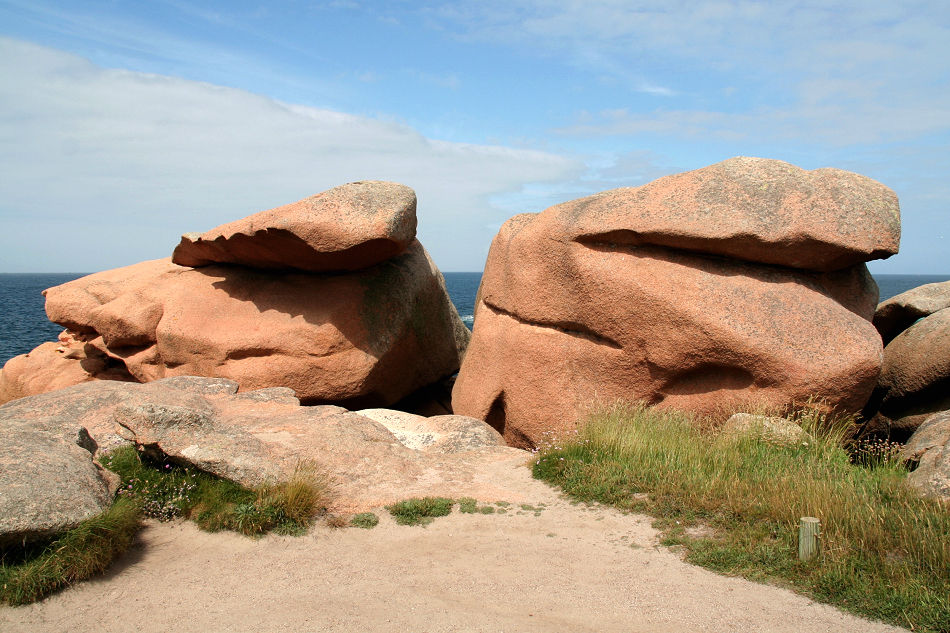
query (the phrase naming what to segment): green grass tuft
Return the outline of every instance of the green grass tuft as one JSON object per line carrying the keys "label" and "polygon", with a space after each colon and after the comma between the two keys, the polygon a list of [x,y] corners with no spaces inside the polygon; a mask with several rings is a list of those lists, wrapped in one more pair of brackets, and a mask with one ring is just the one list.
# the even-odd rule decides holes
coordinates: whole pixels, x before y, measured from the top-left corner
{"label": "green grass tuft", "polygon": [[[593,416],[575,438],[540,453],[533,470],[536,477],[557,484],[578,500],[602,502],[623,509],[654,514],[667,544],[683,546],[688,560],[726,574],[790,585],[807,595],[864,616],[923,631],[950,631],[950,507],[921,498],[905,485],[906,471],[890,451],[878,451],[872,459],[855,460],[845,448],[849,420],[836,420],[813,409],[799,412],[794,419],[812,436],[810,440],[786,447],[750,436],[728,437],[714,433],[711,426],[676,412],[618,405]],[[801,516],[816,516],[822,523],[822,550],[818,560],[805,564],[797,559],[798,522]],[[703,536],[690,536],[686,528],[700,522],[709,528]]]}
{"label": "green grass tuft", "polygon": [[60,535],[45,545],[5,550],[0,565],[0,601],[15,606],[36,601],[62,588],[101,573],[119,556],[130,547],[140,526],[140,508],[134,500],[119,499],[109,510]]}
{"label": "green grass tuft", "polygon": [[327,501],[327,485],[314,468],[301,465],[288,481],[262,486],[252,490],[193,468],[183,467],[170,462],[154,463],[131,447],[123,447],[104,457],[101,463],[121,476],[120,496],[138,501],[146,516],[165,521],[179,516],[192,519],[200,528],[208,531],[231,530],[250,536],[257,536],[272,531],[282,534],[297,535],[304,533],[317,515],[324,511]]}
{"label": "green grass tuft", "polygon": [[427,497],[421,498],[408,499],[386,507],[399,525],[426,525],[436,517],[447,516],[451,511],[454,504],[452,499],[440,497]]}
{"label": "green grass tuft", "polygon": [[378,525],[379,521],[379,517],[375,513],[369,512],[364,512],[355,515],[351,518],[350,523],[352,526],[364,529],[370,529]]}
{"label": "green grass tuft", "polygon": [[140,526],[142,515],[165,521],[181,516],[191,518],[203,529],[211,531],[229,529],[248,535],[259,535],[269,531],[295,535],[304,533],[326,504],[326,483],[313,468],[300,467],[288,481],[251,490],[200,471],[166,462],[154,463],[142,458],[133,447],[123,447],[102,458],[103,465],[120,475],[121,483],[115,502],[109,510],[50,540],[21,547],[9,547],[0,551],[0,602],[17,605],[33,602],[61,588],[103,572],[113,560],[127,550]]}

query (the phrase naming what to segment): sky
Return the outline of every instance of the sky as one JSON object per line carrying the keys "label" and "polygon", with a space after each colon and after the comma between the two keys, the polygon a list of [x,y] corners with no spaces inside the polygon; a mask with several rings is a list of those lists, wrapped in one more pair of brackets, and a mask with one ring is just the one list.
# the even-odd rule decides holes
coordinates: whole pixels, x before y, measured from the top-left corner
{"label": "sky", "polygon": [[643,184],[664,175],[695,169],[738,155],[778,158],[808,169],[831,166],[864,174],[893,188],[900,198],[903,234],[900,254],[868,265],[873,273],[950,274],[950,1],[797,0],[741,1],[632,0],[316,1],[0,0],[0,272],[92,272],[170,255],[179,238],[355,180],[392,180],[414,187],[418,196],[419,238],[443,271],[481,271],[492,238],[506,218],[607,189]]}

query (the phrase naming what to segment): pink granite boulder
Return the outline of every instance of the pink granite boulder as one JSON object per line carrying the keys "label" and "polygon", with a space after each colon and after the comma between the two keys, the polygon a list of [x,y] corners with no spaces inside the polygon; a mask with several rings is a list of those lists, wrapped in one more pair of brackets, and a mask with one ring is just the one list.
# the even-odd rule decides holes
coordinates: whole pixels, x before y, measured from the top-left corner
{"label": "pink granite boulder", "polygon": [[290,387],[306,403],[338,403],[363,406],[387,406],[457,370],[469,336],[447,294],[441,275],[419,242],[413,242],[404,253],[374,266],[344,275],[265,271],[233,266],[182,267],[167,260],[154,260],[85,277],[45,291],[49,318],[86,337],[89,346],[123,365],[137,381],[146,382],[170,376],[193,375],[230,378],[247,390],[276,386]]}
{"label": "pink granite boulder", "polygon": [[782,405],[816,396],[841,409],[860,411],[873,389],[881,365],[882,343],[870,320],[877,302],[877,288],[862,261],[896,252],[899,224],[896,197],[884,186],[857,175],[830,169],[808,172],[779,161],[739,158],[633,189],[616,190],[510,219],[502,228],[491,247],[477,302],[473,337],[453,391],[453,412],[486,420],[514,446],[533,446],[548,434],[572,431],[588,408],[619,398],[706,414],[752,403]]}
{"label": "pink granite boulder", "polygon": [[262,269],[293,269],[311,271],[347,271],[358,270],[384,261],[406,250],[414,240],[416,228],[416,197],[413,189],[397,183],[376,181],[365,181],[346,184],[293,203],[258,213],[200,234],[184,234],[171,259],[178,265],[197,267],[217,263],[235,264]]}

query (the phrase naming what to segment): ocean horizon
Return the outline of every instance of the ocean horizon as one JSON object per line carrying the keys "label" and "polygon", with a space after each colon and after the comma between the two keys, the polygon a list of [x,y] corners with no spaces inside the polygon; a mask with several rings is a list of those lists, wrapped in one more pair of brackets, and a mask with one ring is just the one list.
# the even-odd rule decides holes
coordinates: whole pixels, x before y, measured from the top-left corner
{"label": "ocean horizon", "polygon": [[[82,277],[88,273],[0,273],[0,366],[14,356],[27,353],[45,341],[55,341],[63,327],[49,321],[46,317],[42,290]],[[473,325],[476,294],[483,272],[444,272],[448,293],[462,320],[470,329]],[[950,281],[950,274],[872,274],[879,287],[879,300],[883,301],[898,294],[925,284]]]}

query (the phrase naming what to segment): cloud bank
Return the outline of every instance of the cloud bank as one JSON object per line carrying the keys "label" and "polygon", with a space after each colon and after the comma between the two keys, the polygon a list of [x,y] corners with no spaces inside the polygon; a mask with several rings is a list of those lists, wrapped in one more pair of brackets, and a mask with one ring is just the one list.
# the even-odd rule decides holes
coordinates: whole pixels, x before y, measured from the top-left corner
{"label": "cloud bank", "polygon": [[254,212],[290,202],[346,182],[366,179],[395,180],[415,188],[419,199],[420,237],[442,270],[480,270],[498,223],[520,210],[492,205],[535,184],[575,178],[584,170],[579,162],[549,153],[496,146],[450,143],[427,138],[404,124],[284,103],[239,90],[165,76],[99,68],[76,55],[0,37],[0,172],[0,215],[5,229],[0,240],[0,271],[93,271],[169,255],[182,232],[201,231]]}

